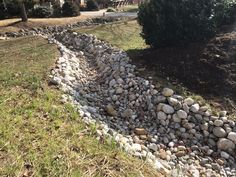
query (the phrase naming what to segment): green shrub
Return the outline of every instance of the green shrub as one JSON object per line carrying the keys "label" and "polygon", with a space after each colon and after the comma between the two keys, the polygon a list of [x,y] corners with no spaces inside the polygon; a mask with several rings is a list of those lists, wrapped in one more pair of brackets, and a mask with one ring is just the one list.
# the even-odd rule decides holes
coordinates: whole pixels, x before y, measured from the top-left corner
{"label": "green shrub", "polygon": [[80,15],[80,13],[79,6],[75,3],[69,2],[65,2],[62,7],[62,15],[66,17],[71,17]]}
{"label": "green shrub", "polygon": [[143,38],[146,40],[146,43],[153,47],[159,47],[172,46],[176,45],[183,44],[195,41],[201,41],[215,34],[215,29],[214,22],[212,18],[212,9],[214,8],[214,4],[213,0],[174,0],[149,0],[140,5],[138,15],[138,20],[140,24],[143,28],[142,33]]}
{"label": "green shrub", "polygon": [[217,27],[219,27],[223,25],[228,25],[233,23],[236,17],[236,1],[234,0],[216,0],[214,11],[214,20]]}
{"label": "green shrub", "polygon": [[20,9],[19,5],[16,0],[9,0],[11,1],[6,1],[7,10],[8,16],[13,17],[15,16],[19,16],[20,14]]}
{"label": "green shrub", "polygon": [[0,1],[0,19],[5,19],[7,16],[7,10],[3,3]]}
{"label": "green shrub", "polygon": [[61,9],[60,4],[56,3],[54,4],[53,5],[53,17],[61,17],[62,15],[62,7]]}
{"label": "green shrub", "polygon": [[[19,5],[18,0],[5,0],[6,6],[6,11],[4,11],[6,15],[4,16],[9,17],[14,17],[19,16],[21,12],[20,13],[20,9]],[[27,14],[31,12],[33,9],[35,2],[34,0],[25,0],[24,2]],[[2,1],[0,0],[0,6],[3,5]],[[1,13],[0,11],[0,15],[2,15]]]}
{"label": "green shrub", "polygon": [[38,6],[40,7],[36,7],[32,12],[32,17],[41,18],[47,18],[51,16],[52,14],[52,10],[48,7],[42,6]]}
{"label": "green shrub", "polygon": [[99,8],[98,4],[96,0],[88,0],[87,3],[86,7],[87,5],[87,10],[91,11],[95,11],[99,10]]}

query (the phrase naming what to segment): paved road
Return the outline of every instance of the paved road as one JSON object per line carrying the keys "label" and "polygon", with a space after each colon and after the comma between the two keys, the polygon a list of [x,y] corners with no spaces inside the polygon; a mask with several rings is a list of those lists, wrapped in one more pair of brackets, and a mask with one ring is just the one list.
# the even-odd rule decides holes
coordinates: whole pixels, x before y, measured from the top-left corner
{"label": "paved road", "polygon": [[100,17],[106,15],[104,16],[113,17],[133,17],[133,18],[137,17],[137,13],[135,12],[106,12],[106,9],[102,9],[104,10],[96,11],[89,11],[81,12],[81,16],[82,15],[90,17]]}

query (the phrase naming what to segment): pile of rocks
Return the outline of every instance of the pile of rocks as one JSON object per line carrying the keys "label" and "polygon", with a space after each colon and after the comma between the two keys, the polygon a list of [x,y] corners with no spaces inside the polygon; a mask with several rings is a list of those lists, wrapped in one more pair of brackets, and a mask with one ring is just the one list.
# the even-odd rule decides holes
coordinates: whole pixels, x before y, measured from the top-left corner
{"label": "pile of rocks", "polygon": [[60,50],[62,55],[57,62],[57,67],[52,71],[51,82],[57,85],[67,94],[63,96],[63,101],[71,100],[78,107],[82,117],[87,121],[92,121],[96,120],[102,123],[98,132],[99,135],[110,135],[128,152],[134,155],[148,160],[156,168],[166,173],[176,176],[187,176],[185,175],[199,176],[203,174],[207,176],[236,176],[236,165],[235,160],[236,150],[235,146],[236,142],[236,129],[235,122],[227,118],[227,112],[223,111],[216,115],[212,115],[211,111],[208,107],[197,102],[191,98],[184,98],[168,88],[164,88],[162,91],[156,90],[150,81],[135,75],[135,66],[129,64],[129,58],[125,52],[115,48],[91,35],[85,35],[69,32],[55,34],[49,41],[55,43],[60,46]]}

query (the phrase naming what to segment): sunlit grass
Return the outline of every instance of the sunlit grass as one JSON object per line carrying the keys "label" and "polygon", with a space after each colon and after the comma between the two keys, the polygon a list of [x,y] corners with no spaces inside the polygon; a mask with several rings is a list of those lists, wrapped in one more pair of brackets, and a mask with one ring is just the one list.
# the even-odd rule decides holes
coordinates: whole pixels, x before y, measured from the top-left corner
{"label": "sunlit grass", "polygon": [[143,161],[129,156],[117,148],[114,141],[107,139],[100,141],[96,139],[96,125],[87,126],[82,122],[76,109],[69,104],[60,104],[61,92],[47,85],[47,77],[58,55],[57,47],[38,37],[28,37],[5,41],[0,41],[0,143],[0,176],[6,177],[25,176],[73,177],[86,176],[142,176],[158,176],[160,175]]}

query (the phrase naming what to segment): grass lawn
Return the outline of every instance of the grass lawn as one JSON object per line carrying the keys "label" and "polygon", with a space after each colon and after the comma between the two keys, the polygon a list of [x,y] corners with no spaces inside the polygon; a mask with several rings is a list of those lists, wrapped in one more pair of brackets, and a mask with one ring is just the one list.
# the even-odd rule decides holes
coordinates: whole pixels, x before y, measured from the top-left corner
{"label": "grass lawn", "polygon": [[128,6],[120,7],[119,6],[118,11],[129,12],[138,12],[138,5],[126,5]]}
{"label": "grass lawn", "polygon": [[104,40],[117,47],[126,50],[128,50],[143,49],[147,47],[142,37],[140,36],[141,28],[136,21],[127,21],[123,22],[120,22],[102,25],[89,27],[81,28],[76,31],[82,33],[92,34],[96,36],[100,39]]}
{"label": "grass lawn", "polygon": [[54,177],[63,176],[61,177],[93,176],[161,176],[156,171],[139,159],[133,158],[127,155],[118,149],[113,141],[108,141],[100,142],[95,138],[96,125],[87,126],[81,122],[79,115],[70,104],[64,105],[60,103],[60,98],[61,92],[48,86],[46,81],[48,73],[53,66],[58,53],[56,46],[47,43],[47,41],[38,37],[27,37],[4,41],[0,41],[0,145],[0,177],[29,176],[47,176]]}

